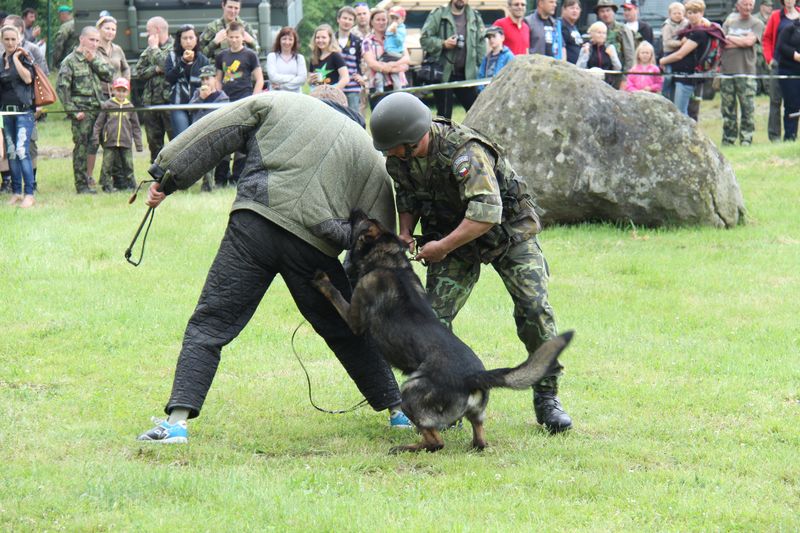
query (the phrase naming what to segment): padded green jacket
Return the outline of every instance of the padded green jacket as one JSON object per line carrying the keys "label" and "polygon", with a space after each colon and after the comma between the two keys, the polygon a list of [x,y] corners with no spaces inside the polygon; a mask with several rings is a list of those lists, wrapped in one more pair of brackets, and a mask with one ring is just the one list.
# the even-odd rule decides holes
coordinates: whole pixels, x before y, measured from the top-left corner
{"label": "padded green jacket", "polygon": [[159,153],[156,162],[166,173],[161,182],[165,193],[187,188],[216,166],[225,155],[238,151],[246,154],[246,162],[237,186],[237,195],[231,211],[246,209],[256,212],[327,254],[336,257],[349,245],[350,231],[348,220],[351,209],[359,208],[392,230],[396,229],[396,214],[391,181],[386,171],[384,157],[374,149],[369,135],[357,123],[315,98],[291,92],[275,91],[245,98],[208,114],[173,140]]}

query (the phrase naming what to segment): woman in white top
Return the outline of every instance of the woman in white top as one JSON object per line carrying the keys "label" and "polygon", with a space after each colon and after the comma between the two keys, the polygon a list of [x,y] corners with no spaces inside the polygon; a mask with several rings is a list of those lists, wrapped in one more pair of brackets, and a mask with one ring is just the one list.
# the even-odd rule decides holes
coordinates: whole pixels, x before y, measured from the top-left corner
{"label": "woman in white top", "polygon": [[273,51],[267,55],[267,75],[270,90],[277,90],[299,92],[307,79],[307,71],[304,57],[298,51],[298,35],[293,27],[283,27],[279,32],[274,42]]}

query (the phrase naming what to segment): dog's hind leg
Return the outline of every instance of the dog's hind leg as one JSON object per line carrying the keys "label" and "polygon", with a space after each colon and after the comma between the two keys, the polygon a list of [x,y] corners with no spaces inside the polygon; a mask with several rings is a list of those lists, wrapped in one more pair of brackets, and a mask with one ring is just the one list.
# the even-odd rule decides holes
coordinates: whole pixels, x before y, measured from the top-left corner
{"label": "dog's hind leg", "polygon": [[420,429],[420,432],[423,438],[422,442],[411,445],[393,447],[389,450],[391,454],[396,454],[404,452],[421,452],[419,451],[435,452],[443,448],[444,444],[443,440],[440,434],[436,429],[432,428],[433,429]]}
{"label": "dog's hind leg", "polygon": [[483,451],[488,444],[485,438],[484,426],[482,422],[470,420],[471,426],[472,424],[473,434],[472,447],[479,451]]}

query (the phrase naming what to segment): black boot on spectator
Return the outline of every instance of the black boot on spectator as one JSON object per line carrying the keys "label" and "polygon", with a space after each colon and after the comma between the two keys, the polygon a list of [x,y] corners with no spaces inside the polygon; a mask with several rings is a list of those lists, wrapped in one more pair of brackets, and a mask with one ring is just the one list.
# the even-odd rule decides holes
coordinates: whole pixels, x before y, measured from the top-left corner
{"label": "black boot on spectator", "polygon": [[537,423],[541,424],[552,434],[559,433],[568,430],[572,427],[572,419],[564,410],[557,395],[557,377],[549,377],[544,379],[534,386],[533,400]]}

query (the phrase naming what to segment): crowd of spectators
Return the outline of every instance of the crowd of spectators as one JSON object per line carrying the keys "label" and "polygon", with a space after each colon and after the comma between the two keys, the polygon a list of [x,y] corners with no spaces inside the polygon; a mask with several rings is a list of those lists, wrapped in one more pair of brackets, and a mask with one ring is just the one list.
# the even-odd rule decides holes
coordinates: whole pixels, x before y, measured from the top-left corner
{"label": "crowd of spectators", "polygon": [[[408,86],[411,77],[404,9],[397,7],[385,12],[361,2],[338,9],[335,26],[322,24],[313,32],[308,59],[301,54],[298,34],[293,27],[281,27],[262,65],[256,31],[239,16],[240,0],[222,0],[222,16],[201,29],[188,24],[171,31],[166,20],[158,16],[147,21],[147,45],[132,70],[121,47],[115,43],[118,22],[107,14],[76,36],[71,7],[61,5],[57,11],[62,24],[53,42],[53,64],[58,68],[57,91],[71,124],[74,145],[73,168],[77,193],[96,193],[93,176],[98,143],[109,149],[98,136],[107,126],[96,127],[101,107],[125,105],[124,84],[136,80],[143,105],[203,103],[233,101],[267,90],[302,92],[304,85],[341,88],[351,113],[362,116],[388,92]],[[507,15],[486,28],[479,12],[465,0],[454,0],[431,11],[421,28],[420,43],[426,59],[439,65],[442,83],[495,77],[516,55],[541,54],[591,70],[617,90],[656,92],[674,103],[680,111],[695,118],[705,80],[697,78],[713,41],[721,44],[720,72],[725,75],[774,73],[800,77],[800,13],[795,0],[780,0],[782,7],[774,10],[766,0],[756,9],[755,0],[740,0],[721,26],[707,20],[703,0],[687,0],[670,4],[659,33],[639,17],[639,0],[598,0],[593,10],[597,21],[581,32],[581,0],[555,0],[536,0],[534,9],[526,14],[526,0],[508,0]],[[34,63],[47,72],[47,64],[37,42],[40,35],[35,10],[26,9],[21,16],[0,14],[4,48],[0,82],[0,110],[23,113],[3,116],[4,157],[0,161],[4,192],[12,193],[10,204],[32,207],[36,188],[37,121],[41,114],[33,107],[31,77]],[[771,141],[796,140],[800,94],[800,79],[757,79],[740,76],[719,79],[723,125],[722,144],[751,145],[755,128],[754,103],[757,92],[768,92],[770,99],[768,134]],[[164,144],[207,111],[177,110],[141,114],[152,162]],[[468,111],[484,86],[471,85],[433,91],[437,114],[449,119],[456,100]],[[236,182],[244,162],[240,153],[204,180],[203,190]],[[116,164],[103,171],[103,191],[133,187],[126,164]]]}

